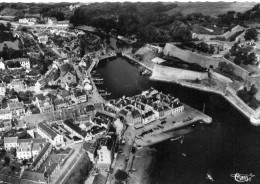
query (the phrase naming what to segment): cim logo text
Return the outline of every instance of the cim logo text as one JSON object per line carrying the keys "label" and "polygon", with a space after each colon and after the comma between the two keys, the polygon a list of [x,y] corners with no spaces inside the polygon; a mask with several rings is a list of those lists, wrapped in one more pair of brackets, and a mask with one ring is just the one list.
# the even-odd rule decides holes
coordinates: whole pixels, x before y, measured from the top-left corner
{"label": "cim logo text", "polygon": [[241,174],[237,173],[235,174],[234,174],[229,175],[235,179],[235,181],[240,182],[250,182],[252,178],[252,177],[256,176],[251,173],[249,174]]}

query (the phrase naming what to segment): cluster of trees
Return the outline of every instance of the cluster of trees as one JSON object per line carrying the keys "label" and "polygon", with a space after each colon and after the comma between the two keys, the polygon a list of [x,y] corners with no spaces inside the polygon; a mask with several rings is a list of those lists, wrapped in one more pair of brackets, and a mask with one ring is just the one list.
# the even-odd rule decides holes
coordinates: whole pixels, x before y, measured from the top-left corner
{"label": "cluster of trees", "polygon": [[217,22],[217,26],[222,27],[229,27],[233,25],[239,25],[237,24],[243,25],[248,22],[259,22],[260,14],[260,4],[258,4],[253,7],[253,8],[242,13],[241,12],[229,11],[225,14],[222,14],[218,16]]}
{"label": "cluster of trees", "polygon": [[234,66],[225,62],[220,62],[218,66],[219,70],[227,74],[233,75],[234,73],[234,68],[235,70]]}
{"label": "cluster of trees", "polygon": [[253,40],[257,41],[258,37],[257,39],[258,34],[257,30],[254,28],[250,28],[252,29],[248,29],[245,33],[245,37],[244,35],[245,40]]}
{"label": "cluster of trees", "polygon": [[197,44],[193,42],[189,42],[187,43],[183,43],[183,46],[186,46],[193,49],[193,51],[198,50],[196,51],[206,53],[210,54],[214,54],[215,53],[215,49],[213,45],[209,45],[203,42],[197,43]]}
{"label": "cluster of trees", "polygon": [[172,16],[168,16],[165,12],[177,6],[176,4],[166,5],[160,2],[156,3],[132,3],[127,2],[123,3],[106,3],[104,4],[94,3],[87,6],[83,6],[75,10],[74,15],[71,17],[70,22],[75,25],[88,25],[96,27],[101,28],[107,32],[109,32],[112,30],[116,30],[118,35],[135,34],[144,41],[149,42],[181,41],[191,39],[190,26],[182,21],[178,21],[179,19],[179,15]]}
{"label": "cluster of trees", "polygon": [[122,184],[126,182],[123,182],[128,178],[128,174],[123,170],[117,170],[115,174],[116,183],[118,184]]}
{"label": "cluster of trees", "polygon": [[234,61],[234,63],[238,65],[242,64],[247,65],[254,65],[256,62],[256,58],[255,53],[251,52],[252,53],[249,53],[245,50],[244,50],[238,46],[237,42],[236,44],[234,44],[230,50],[231,56],[235,56]]}
{"label": "cluster of trees", "polygon": [[44,6],[40,8],[39,13],[43,15],[45,17],[54,17],[59,21],[61,21],[65,19],[64,13],[62,11],[54,9],[54,7],[49,5],[44,5]]}
{"label": "cluster of trees", "polygon": [[258,90],[257,86],[253,84],[250,88],[249,91],[245,86],[241,91],[240,89],[237,93],[238,97],[242,99],[245,103],[249,105],[251,108],[256,109],[259,107],[260,103],[260,101],[259,101],[255,98],[255,94],[259,91]]}
{"label": "cluster of trees", "polygon": [[21,50],[15,50],[7,46],[7,44],[4,44],[3,50],[0,54],[0,58],[1,57],[5,60],[9,60],[11,59],[18,58],[22,57],[23,54]]}

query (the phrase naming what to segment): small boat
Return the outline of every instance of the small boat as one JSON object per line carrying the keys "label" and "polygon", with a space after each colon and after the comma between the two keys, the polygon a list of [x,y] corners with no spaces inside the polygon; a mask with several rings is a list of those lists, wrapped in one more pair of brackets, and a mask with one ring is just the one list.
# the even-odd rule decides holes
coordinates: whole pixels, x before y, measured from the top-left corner
{"label": "small boat", "polygon": [[149,75],[150,73],[150,71],[146,69],[142,72],[142,75]]}
{"label": "small boat", "polygon": [[178,136],[180,137],[172,138],[171,137],[171,141],[174,141],[179,139],[183,137],[184,136]]}
{"label": "small boat", "polygon": [[101,81],[96,81],[95,84],[99,84],[97,85],[102,84],[105,82]]}
{"label": "small boat", "polygon": [[186,157],[187,155],[184,153],[182,153],[182,156]]}
{"label": "small boat", "polygon": [[206,178],[206,179],[212,181],[210,182],[214,182],[214,180],[210,172],[208,172]]}
{"label": "small boat", "polygon": [[98,92],[102,93],[107,91],[99,89]]}
{"label": "small boat", "polygon": [[107,96],[112,94],[110,93],[106,92],[104,93],[100,93],[101,96]]}
{"label": "small boat", "polygon": [[103,79],[101,78],[93,78],[94,81],[103,81]]}
{"label": "small boat", "polygon": [[95,74],[97,72],[94,70],[90,73]]}

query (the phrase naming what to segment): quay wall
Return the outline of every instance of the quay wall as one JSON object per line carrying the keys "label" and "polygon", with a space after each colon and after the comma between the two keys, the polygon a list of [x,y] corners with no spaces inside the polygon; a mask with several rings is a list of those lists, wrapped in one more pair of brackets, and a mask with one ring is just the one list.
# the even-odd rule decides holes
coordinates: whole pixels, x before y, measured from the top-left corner
{"label": "quay wall", "polygon": [[[226,91],[227,94],[221,91],[212,89],[208,87],[201,87],[194,84],[189,83],[182,81],[182,82],[166,79],[161,78],[153,76],[151,76],[150,79],[156,81],[173,82],[185,87],[187,87],[199,90],[201,91],[214,93],[220,95],[225,98],[225,99],[231,103],[231,105],[241,112],[245,117],[249,118],[251,124],[255,126],[260,126],[260,119],[255,118],[256,111],[255,111],[248,106],[240,99],[237,100],[239,101],[234,101],[238,98],[237,96],[232,90],[231,88],[227,88]],[[239,104],[235,103],[237,102],[241,104]]]}
{"label": "quay wall", "polygon": [[198,72],[187,70],[170,67],[159,65],[155,64],[153,69],[152,76],[157,78],[157,77],[168,80],[168,79],[177,80],[194,80],[198,79],[200,80],[209,78],[207,72]]}

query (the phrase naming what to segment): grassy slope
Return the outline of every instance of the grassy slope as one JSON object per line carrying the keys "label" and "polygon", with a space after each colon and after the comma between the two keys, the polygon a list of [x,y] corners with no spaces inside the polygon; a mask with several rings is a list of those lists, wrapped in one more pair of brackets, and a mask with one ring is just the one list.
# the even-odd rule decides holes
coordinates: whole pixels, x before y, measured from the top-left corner
{"label": "grassy slope", "polygon": [[82,162],[81,162],[77,165],[72,173],[69,177],[65,184],[84,184],[84,183],[88,176],[89,172],[89,171],[91,168],[91,166],[89,158],[86,153],[84,153],[84,157]]}
{"label": "grassy slope", "polygon": [[168,11],[167,14],[169,15],[173,15],[177,13],[177,12],[181,12],[182,14],[187,15],[193,13],[201,13],[205,15],[209,15],[215,17],[220,14],[226,13],[226,12],[230,11],[243,12],[251,8],[256,4],[258,3],[254,2],[180,2],[182,3],[177,3],[178,5],[178,7]]}
{"label": "grassy slope", "polygon": [[15,16],[15,15],[17,11],[17,10],[10,8],[4,8],[0,13],[0,15],[7,16]]}

